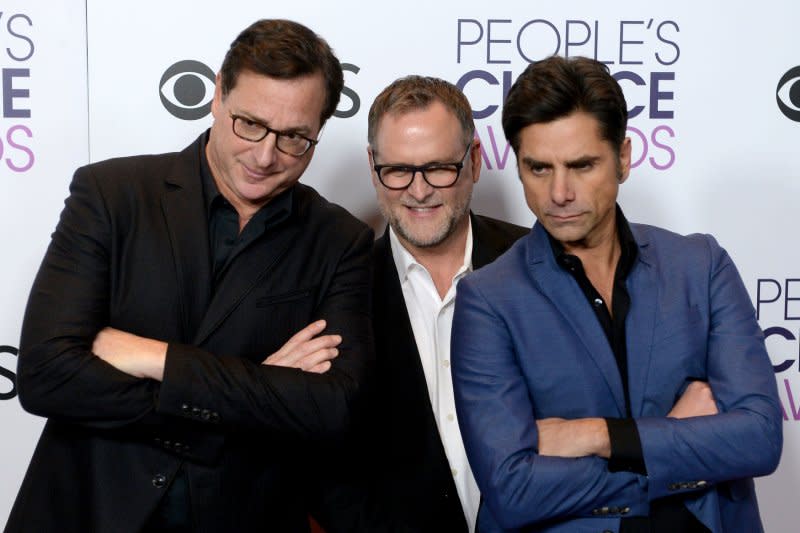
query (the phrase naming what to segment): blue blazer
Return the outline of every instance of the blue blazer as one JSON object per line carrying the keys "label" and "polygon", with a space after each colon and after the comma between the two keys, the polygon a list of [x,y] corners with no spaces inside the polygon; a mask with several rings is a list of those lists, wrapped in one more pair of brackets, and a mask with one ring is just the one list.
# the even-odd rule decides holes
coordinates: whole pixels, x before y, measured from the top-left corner
{"label": "blue blazer", "polygon": [[[618,531],[621,516],[647,515],[650,500],[683,492],[687,508],[712,531],[762,531],[752,477],[769,474],[777,467],[782,447],[782,417],[774,375],[750,298],[731,259],[710,235],[681,236],[652,226],[630,224],[640,253],[625,283],[632,299],[626,326],[631,411],[639,432],[647,473],[609,472],[606,460],[599,457],[562,458],[537,455],[537,418],[626,417],[623,388],[615,358],[599,322],[573,277],[557,265],[545,230],[538,222],[531,231],[496,261],[462,280],[458,288],[452,337],[452,365],[458,417],[470,463],[484,498],[478,521],[481,533],[511,530],[559,532]],[[679,420],[665,417],[692,379],[710,382],[720,414]]]}

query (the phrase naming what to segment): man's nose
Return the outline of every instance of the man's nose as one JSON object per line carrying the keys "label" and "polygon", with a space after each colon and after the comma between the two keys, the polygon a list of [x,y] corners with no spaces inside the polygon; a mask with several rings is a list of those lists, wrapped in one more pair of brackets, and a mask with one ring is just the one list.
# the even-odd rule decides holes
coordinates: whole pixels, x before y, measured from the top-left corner
{"label": "man's nose", "polygon": [[427,183],[421,170],[413,170],[412,179],[411,183],[407,189],[408,193],[414,198],[419,201],[423,200],[432,194],[435,189]]}
{"label": "man's nose", "polygon": [[258,165],[263,168],[271,165],[277,156],[277,135],[273,132],[269,132],[264,139],[256,143],[253,149]]}
{"label": "man's nose", "polygon": [[553,202],[558,205],[563,205],[575,200],[575,194],[572,182],[568,171],[564,170],[562,171],[556,171],[551,184],[550,196]]}

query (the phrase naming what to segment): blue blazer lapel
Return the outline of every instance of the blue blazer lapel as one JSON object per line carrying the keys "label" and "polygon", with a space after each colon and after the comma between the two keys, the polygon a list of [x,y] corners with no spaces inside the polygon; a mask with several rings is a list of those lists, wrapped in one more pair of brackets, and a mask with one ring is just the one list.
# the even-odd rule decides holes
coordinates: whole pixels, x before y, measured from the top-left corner
{"label": "blue blazer lapel", "polygon": [[[613,397],[621,417],[625,412],[625,404],[623,388],[617,364],[610,346],[599,322],[576,281],[556,263],[547,234],[543,227],[537,221],[531,234],[524,239],[529,239],[530,244],[527,248],[527,260],[532,278],[539,290],[559,312],[564,320],[570,326],[586,348],[591,362],[596,365],[608,385],[608,392]],[[551,344],[548,339],[541,339],[543,345]],[[556,340],[554,344],[558,347],[560,343]]]}
{"label": "blue blazer lapel", "polygon": [[628,366],[628,383],[632,415],[635,417],[643,415],[645,393],[651,358],[655,320],[660,301],[659,286],[657,282],[657,269],[646,234],[635,224],[630,225],[638,246],[638,258],[628,277],[626,285],[631,299],[631,305],[626,322],[626,335]]}

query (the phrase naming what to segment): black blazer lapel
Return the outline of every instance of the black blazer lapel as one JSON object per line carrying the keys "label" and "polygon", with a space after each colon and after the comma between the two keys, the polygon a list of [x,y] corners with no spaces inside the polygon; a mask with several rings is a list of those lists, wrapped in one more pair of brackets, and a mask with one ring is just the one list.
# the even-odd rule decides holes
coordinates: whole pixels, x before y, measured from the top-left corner
{"label": "black blazer lapel", "polygon": [[373,254],[374,276],[374,294],[373,302],[375,318],[374,322],[375,336],[384,351],[385,355],[378,352],[378,357],[384,356],[387,364],[390,368],[391,380],[403,380],[410,393],[409,397],[420,397],[432,417],[432,408],[428,397],[427,386],[411,324],[391,249],[388,226],[382,237],[376,241]]}
{"label": "black blazer lapel", "polygon": [[190,340],[205,314],[211,288],[208,228],[204,206],[200,166],[200,152],[205,134],[179,154],[176,162],[165,178],[165,190],[161,198],[162,210],[173,253],[172,259],[177,276],[176,280],[180,302],[182,339],[186,342]]}

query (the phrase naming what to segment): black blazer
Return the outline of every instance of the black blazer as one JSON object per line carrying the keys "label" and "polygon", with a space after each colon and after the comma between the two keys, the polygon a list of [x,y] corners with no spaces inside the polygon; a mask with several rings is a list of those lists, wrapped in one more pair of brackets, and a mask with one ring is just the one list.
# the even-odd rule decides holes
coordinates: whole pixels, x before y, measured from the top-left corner
{"label": "black blazer", "polygon": [[[376,346],[376,376],[370,380],[370,413],[364,424],[353,461],[357,466],[344,473],[327,488],[319,521],[331,531],[398,532],[467,532],[467,525],[434,417],[423,370],[392,253],[388,230],[375,243],[372,256],[374,277],[373,292],[374,311],[373,318]],[[477,269],[493,261],[529,230],[525,228],[483,216],[471,215],[473,234],[473,268]],[[361,479],[356,479],[354,472],[360,472]]]}
{"label": "black blazer", "polygon": [[[302,466],[313,441],[340,439],[348,425],[372,349],[369,290],[372,231],[341,208],[325,201],[313,189],[297,184],[292,190],[292,213],[235,258],[212,294],[208,231],[200,177],[201,138],[180,153],[117,159],[82,167],[75,174],[62,215],[33,286],[24,319],[18,366],[19,399],[25,409],[48,419],[7,524],[6,531],[138,532],[182,464],[188,477],[195,531],[305,531],[308,526]],[[163,383],[129,377],[90,353],[96,332],[107,325],[169,343]],[[323,376],[259,363],[298,330],[319,317],[328,320],[328,331],[340,333],[344,340],[331,370]]]}

